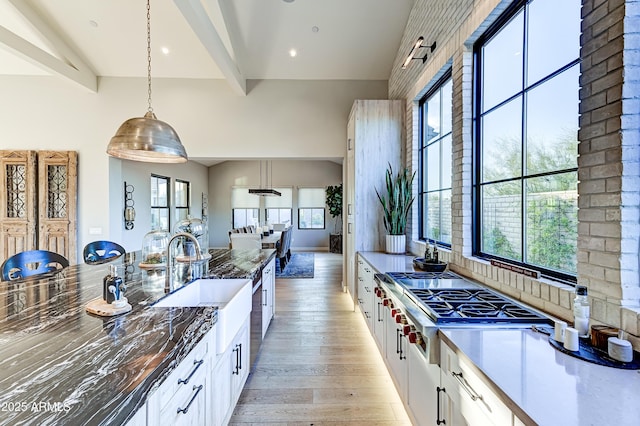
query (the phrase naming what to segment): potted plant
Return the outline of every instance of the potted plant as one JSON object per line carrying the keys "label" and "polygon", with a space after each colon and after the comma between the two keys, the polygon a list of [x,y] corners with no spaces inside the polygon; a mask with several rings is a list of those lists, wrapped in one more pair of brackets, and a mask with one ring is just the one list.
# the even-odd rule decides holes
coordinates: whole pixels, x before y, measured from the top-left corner
{"label": "potted plant", "polygon": [[328,186],[325,191],[326,195],[326,203],[330,214],[334,220],[334,233],[330,234],[330,240],[329,249],[331,253],[342,253],[342,247],[341,222],[340,218],[342,214],[342,204],[343,186],[341,184],[334,186]]}
{"label": "potted plant", "polygon": [[390,163],[386,173],[386,192],[381,196],[376,188],[376,193],[383,207],[383,215],[384,225],[387,232],[386,239],[386,252],[394,254],[404,253],[406,250],[406,238],[405,234],[408,216],[414,199],[412,195],[412,183],[415,176],[415,171],[412,175],[406,167],[395,175]]}

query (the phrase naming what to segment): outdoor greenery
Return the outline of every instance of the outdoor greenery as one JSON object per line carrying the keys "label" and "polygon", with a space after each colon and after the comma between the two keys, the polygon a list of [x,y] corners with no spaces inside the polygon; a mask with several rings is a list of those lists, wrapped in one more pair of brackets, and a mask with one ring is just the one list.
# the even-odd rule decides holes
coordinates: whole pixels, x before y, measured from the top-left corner
{"label": "outdoor greenery", "polygon": [[[484,199],[507,205],[509,198],[513,197],[513,208],[520,210],[521,191],[526,189],[526,224],[526,263],[538,265],[547,268],[572,273],[576,273],[577,227],[577,207],[576,203],[577,175],[573,170],[565,173],[552,174],[539,177],[526,179],[524,189],[519,179],[485,186]],[[570,169],[575,167],[577,155],[576,149],[577,143],[574,135],[565,137],[552,144],[545,146],[540,144],[528,143],[529,150],[526,163],[528,174]],[[490,168],[484,168],[483,181],[488,182],[521,175],[522,158],[519,146],[511,141],[498,141],[493,146],[497,147],[489,155],[492,159]],[[510,235],[504,223],[498,220],[496,225],[487,224],[483,225],[483,251],[501,257],[522,261],[520,243],[522,235]]]}
{"label": "outdoor greenery", "polygon": [[406,230],[407,220],[414,199],[412,195],[412,183],[415,176],[415,171],[412,175],[406,167],[394,176],[393,170],[390,163],[386,172],[386,192],[382,197],[376,188],[376,194],[382,205],[384,212],[383,220],[385,228],[389,235],[404,235]]}
{"label": "outdoor greenery", "polygon": [[334,186],[328,186],[325,191],[326,195],[326,203],[329,209],[329,212],[335,222],[334,227],[334,234],[340,234],[341,232],[340,226],[341,222],[339,219],[342,214],[342,208],[343,188],[342,184]]}

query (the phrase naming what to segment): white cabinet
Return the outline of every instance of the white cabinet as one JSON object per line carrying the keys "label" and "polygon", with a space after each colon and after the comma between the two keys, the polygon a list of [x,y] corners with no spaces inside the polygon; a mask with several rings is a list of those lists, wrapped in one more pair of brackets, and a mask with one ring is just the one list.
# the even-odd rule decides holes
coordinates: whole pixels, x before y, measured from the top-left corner
{"label": "white cabinet", "polygon": [[473,425],[485,425],[512,426],[514,417],[510,409],[500,400],[498,396],[489,386],[474,370],[466,360],[460,357],[448,346],[442,341],[441,348],[441,383],[445,388],[450,400],[449,404],[453,407],[448,409],[450,415],[464,419],[464,424]]}
{"label": "white cabinet", "polygon": [[436,420],[438,415],[438,403],[440,379],[440,370],[439,366],[428,362],[423,348],[415,343],[408,344],[407,353],[408,374],[407,379],[407,396],[406,405],[407,405],[414,424],[419,426],[432,425],[436,424]]}
{"label": "white cabinet", "polygon": [[248,376],[250,365],[249,357],[250,353],[250,336],[249,331],[251,318],[247,317],[239,331],[226,350],[218,358],[217,363],[212,372],[211,380],[213,392],[211,404],[213,413],[212,422],[207,424],[221,425],[227,423],[230,418]]}
{"label": "white cabinet", "polygon": [[399,394],[402,400],[406,402],[407,388],[407,340],[402,330],[403,324],[396,322],[396,316],[402,316],[400,309],[396,307],[392,308],[387,307],[386,311],[389,316],[386,318],[385,327],[386,351],[385,356],[386,363]]}
{"label": "white cabinet", "polygon": [[373,268],[358,255],[358,272],[357,279],[358,285],[357,300],[361,311],[370,330],[373,330],[373,319],[374,315],[373,308],[374,299],[373,290],[375,283],[373,277]]}
{"label": "white cabinet", "polygon": [[147,402],[147,424],[152,425],[166,424],[177,425],[206,425],[208,400],[207,393],[211,391],[208,386],[208,378],[211,366],[211,354],[210,350],[211,340],[210,331],[175,369],[149,398]]}
{"label": "white cabinet", "polygon": [[343,226],[345,237],[345,269],[343,273],[349,291],[355,303],[357,303],[356,272],[356,251],[384,251],[385,230],[383,224],[381,206],[374,189],[382,190],[385,186],[385,171],[390,163],[396,171],[401,167],[401,158],[403,127],[403,114],[404,102],[397,100],[355,100],[349,118],[347,130],[347,156],[344,188],[345,210]]}
{"label": "white cabinet", "polygon": [[275,257],[263,268],[262,275],[262,337],[264,337],[275,312]]}

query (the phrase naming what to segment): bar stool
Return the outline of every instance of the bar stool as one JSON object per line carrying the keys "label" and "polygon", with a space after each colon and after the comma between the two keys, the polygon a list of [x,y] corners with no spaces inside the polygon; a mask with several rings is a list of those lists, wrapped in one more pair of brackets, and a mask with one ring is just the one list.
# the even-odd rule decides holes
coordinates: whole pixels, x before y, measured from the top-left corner
{"label": "bar stool", "polygon": [[107,263],[117,259],[126,252],[122,246],[114,242],[102,240],[99,240],[88,243],[84,248],[83,253],[84,260],[86,264],[94,265]]}
{"label": "bar stool", "polygon": [[4,261],[1,267],[3,281],[11,281],[20,279],[30,277],[48,274],[61,270],[69,266],[68,260],[63,256],[54,252],[43,250],[32,250],[16,254]]}

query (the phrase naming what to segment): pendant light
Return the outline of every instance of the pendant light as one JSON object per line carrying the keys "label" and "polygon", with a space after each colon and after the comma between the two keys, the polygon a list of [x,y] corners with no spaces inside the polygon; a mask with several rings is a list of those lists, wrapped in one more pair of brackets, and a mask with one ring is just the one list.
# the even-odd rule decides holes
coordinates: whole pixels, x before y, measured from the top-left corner
{"label": "pendant light", "polygon": [[122,124],[111,139],[107,148],[107,153],[114,157],[136,161],[159,163],[185,163],[188,159],[186,151],[174,129],[167,123],[157,119],[153,111],[151,100],[151,43],[150,20],[150,0],[147,0],[147,52],[148,110],[144,116],[129,119]]}
{"label": "pendant light", "polygon": [[271,173],[271,184],[272,182],[272,170],[271,161],[265,161],[265,173],[266,189],[262,184],[263,169],[262,165],[262,161],[260,159],[260,188],[251,188],[248,190],[249,194],[254,194],[260,196],[281,196],[281,193],[273,188],[269,188],[270,185],[269,180],[269,173]]}

